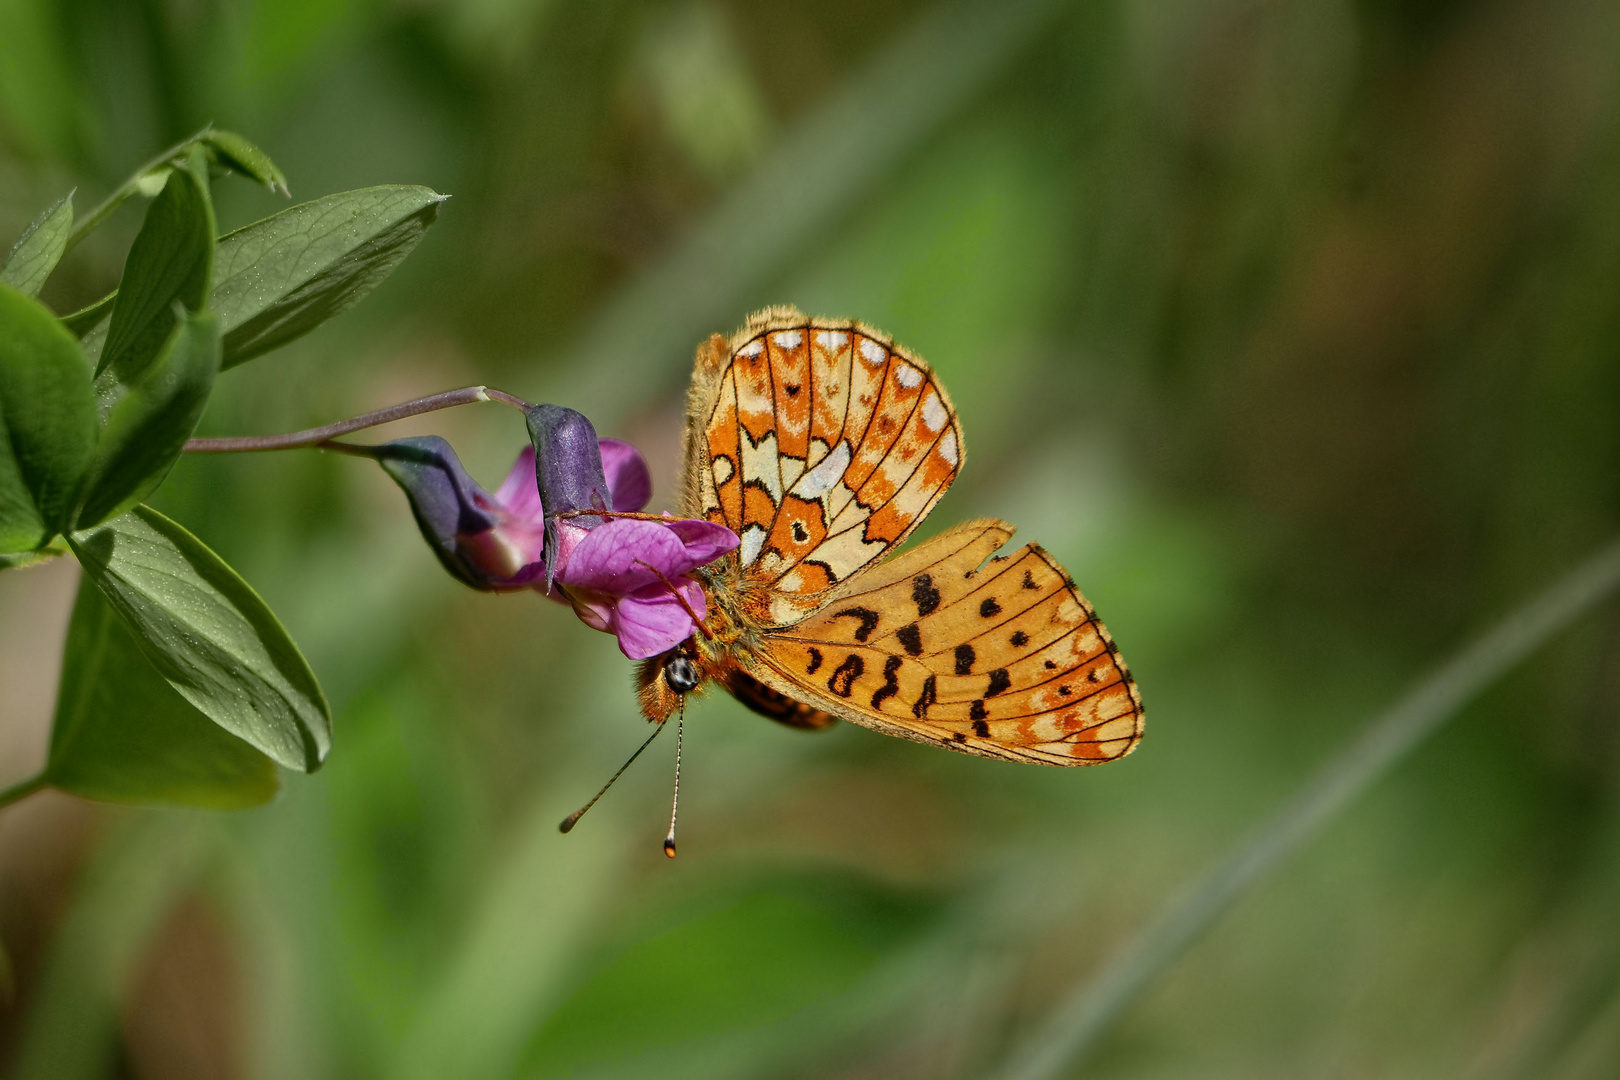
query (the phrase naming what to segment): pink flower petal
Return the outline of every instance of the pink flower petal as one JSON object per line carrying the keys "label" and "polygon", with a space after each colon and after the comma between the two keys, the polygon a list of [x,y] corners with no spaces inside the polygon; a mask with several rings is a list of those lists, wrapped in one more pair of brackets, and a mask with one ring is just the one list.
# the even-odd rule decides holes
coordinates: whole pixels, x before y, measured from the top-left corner
{"label": "pink flower petal", "polygon": [[536,478],[534,447],[526,446],[521,452],[505,480],[494,495],[494,500],[515,517],[534,522],[538,527],[543,519],[543,508]]}
{"label": "pink flower petal", "polygon": [[[667,587],[660,583],[619,599],[614,606],[611,624],[623,653],[630,659],[645,659],[673,649],[695,632],[695,625],[680,601]],[[698,615],[706,614],[701,587],[688,579],[677,584],[682,596]]]}
{"label": "pink flower petal", "polygon": [[724,525],[693,519],[673,519],[666,526],[681,539],[685,550],[685,558],[691,563],[679,572],[703,566],[739,547],[739,536]]}
{"label": "pink flower petal", "polygon": [[599,440],[604,475],[611,494],[613,511],[632,512],[640,511],[649,501],[652,491],[650,472],[640,452],[631,444],[619,440],[603,438]]}
{"label": "pink flower petal", "polygon": [[692,568],[681,540],[667,525],[657,522],[616,518],[588,531],[557,569],[555,579],[565,586],[618,596],[624,596],[653,584],[660,583],[659,573],[671,579]]}

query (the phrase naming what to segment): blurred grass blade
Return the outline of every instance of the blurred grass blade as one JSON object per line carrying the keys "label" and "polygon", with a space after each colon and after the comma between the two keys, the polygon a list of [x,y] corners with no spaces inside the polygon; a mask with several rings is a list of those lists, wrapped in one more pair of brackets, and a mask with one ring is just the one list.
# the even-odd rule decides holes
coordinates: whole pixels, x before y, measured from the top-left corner
{"label": "blurred grass blade", "polygon": [[0,283],[0,553],[24,551],[37,546],[65,528],[82,477],[94,451],[97,436],[94,404],[88,367],[77,342],[40,303]]}
{"label": "blurred grass blade", "polygon": [[31,297],[36,297],[64,253],[73,220],[72,191],[46,210],[30,224],[0,265],[0,281]]}
{"label": "blurred grass blade", "polygon": [[279,788],[279,774],[269,758],[215,724],[179,695],[156,671],[88,577],[82,578],[69,629],[45,780],[53,786],[83,797],[125,802],[178,804],[220,809],[237,808],[268,802]]}
{"label": "blurred grass blade", "polygon": [[1616,541],[1523,606],[1430,675],[1366,727],[1360,736],[1330,761],[1266,822],[1135,936],[1093,977],[1078,985],[1013,1054],[1006,1068],[991,1074],[998,1080],[1047,1080],[1067,1073],[1090,1052],[1161,972],[1165,970],[1272,867],[1306,843],[1379,778],[1476,695],[1554,635],[1620,588],[1620,541]]}
{"label": "blurred grass blade", "polygon": [[204,816],[150,812],[125,818],[109,831],[78,878],[62,920],[51,938],[41,974],[31,989],[9,1077],[13,1080],[94,1080],[117,1074],[119,1010],[144,949],[181,890],[191,885],[216,839]]}
{"label": "blurred grass blade", "polygon": [[75,528],[88,528],[128,510],[151,494],[168,474],[196,426],[207,403],[220,362],[220,331],[216,316],[207,313],[183,316],[157,359],[115,401],[103,427],[95,458],[88,472]]}
{"label": "blurred grass blade", "polygon": [[232,367],[294,340],[356,304],[394,270],[433,224],[446,197],[420,186],[383,186],[344,192],[293,207],[220,238],[212,306],[221,319],[225,334],[223,368]]}
{"label": "blurred grass blade", "polygon": [[201,140],[211,153],[216,164],[264,185],[274,192],[279,190],[284,195],[289,194],[285,175],[264,151],[241,135],[229,131],[211,130],[203,135]]}
{"label": "blurred grass blade", "polygon": [[1058,0],[953,0],[930,10],[779,141],[765,162],[665,257],[622,289],[595,317],[562,370],[581,373],[547,399],[589,403],[598,426],[628,413],[683,378],[692,348],[711,332],[731,332],[762,289],[805,246],[986,83],[1065,6]]}
{"label": "blurred grass blade", "polygon": [[153,200],[127,258],[96,373],[111,369],[119,380],[127,383],[136,380],[162,349],[176,325],[175,304],[196,312],[207,305],[213,273],[216,226],[202,153],[198,149],[183,166],[172,168],[161,193]]}
{"label": "blurred grass blade", "polygon": [[76,557],[135,636],[144,654],[177,692],[209,718],[286,767],[308,772],[318,768],[330,745],[330,714],[324,695],[306,661],[269,607],[233,569],[184,528],[144,505],[104,525],[69,537]]}
{"label": "blurred grass blade", "polygon": [[575,964],[614,881],[623,873],[621,850],[606,844],[581,843],[557,833],[557,808],[548,797],[534,803],[498,878],[485,889],[482,902],[435,993],[423,1003],[390,1076],[405,1080],[433,1080],[450,1075],[466,1080],[507,1080],[537,1022],[562,999]]}

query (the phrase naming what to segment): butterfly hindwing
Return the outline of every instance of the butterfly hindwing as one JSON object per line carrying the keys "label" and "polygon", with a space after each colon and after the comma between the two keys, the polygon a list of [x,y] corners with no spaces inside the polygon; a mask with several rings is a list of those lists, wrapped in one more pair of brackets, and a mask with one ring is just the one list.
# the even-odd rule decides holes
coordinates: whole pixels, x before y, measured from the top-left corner
{"label": "butterfly hindwing", "polygon": [[928,365],[871,328],[844,320],[809,319],[790,307],[760,312],[728,344],[712,338],[699,352],[687,432],[689,514],[727,525],[742,538],[736,556],[738,576],[772,595],[766,625],[791,626],[817,607],[821,595],[847,581],[901,543],[939,499],[959,471],[963,454],[960,428],[950,402]]}
{"label": "butterfly hindwing", "polygon": [[814,708],[884,732],[987,757],[1065,765],[1091,764],[1116,759],[1133,749],[1143,729],[1140,695],[1104,626],[1060,566],[1038,546],[1028,545],[1007,556],[992,556],[1011,537],[1012,527],[990,519],[962,524],[850,581],[815,613],[790,628],[767,635],[751,670],[761,682]]}

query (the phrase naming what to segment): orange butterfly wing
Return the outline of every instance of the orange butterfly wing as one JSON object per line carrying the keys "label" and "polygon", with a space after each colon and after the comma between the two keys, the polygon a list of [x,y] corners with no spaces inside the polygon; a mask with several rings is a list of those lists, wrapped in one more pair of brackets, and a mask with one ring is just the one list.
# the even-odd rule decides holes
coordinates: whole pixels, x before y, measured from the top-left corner
{"label": "orange butterfly wing", "polygon": [[761,652],[744,666],[761,682],[816,708],[885,733],[992,758],[1060,765],[1093,764],[1120,758],[1136,747],[1144,726],[1140,694],[1104,625],[1059,565],[1038,546],[1028,545],[1008,556],[991,556],[1012,536],[1012,527],[992,519],[960,525],[861,575],[833,595],[820,611],[787,630],[767,635]]}
{"label": "orange butterfly wing", "polygon": [[700,349],[685,451],[688,471],[685,513],[727,525],[742,538],[734,559],[737,577],[772,596],[764,624],[788,627],[818,608],[820,596],[868,567],[906,538],[948,488],[962,466],[962,436],[953,408],[928,365],[873,329],[845,320],[809,319],[790,307],[759,312],[729,343],[717,337]]}
{"label": "orange butterfly wing", "polygon": [[955,411],[928,365],[871,328],[850,321],[807,318],[791,307],[757,313],[729,340],[717,335],[699,348],[686,429],[683,514],[725,524],[741,536],[741,547],[720,564],[710,586],[769,598],[758,616],[758,651],[737,651],[727,687],[750,707],[795,726],[820,727],[840,717],[881,732],[984,757],[1057,765],[1082,765],[1114,760],[1135,749],[1144,728],[1140,694],[1105,627],[1061,566],[1035,544],[998,557],[1013,527],[990,519],[964,523],[904,553],[891,554],[923,519],[959,472],[965,450]]}

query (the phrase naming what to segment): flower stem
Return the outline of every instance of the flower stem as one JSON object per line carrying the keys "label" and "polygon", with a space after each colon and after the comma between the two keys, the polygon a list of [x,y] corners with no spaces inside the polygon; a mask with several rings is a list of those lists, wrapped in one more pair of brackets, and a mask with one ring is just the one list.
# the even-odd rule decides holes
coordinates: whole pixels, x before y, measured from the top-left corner
{"label": "flower stem", "polygon": [[0,807],[8,806],[44,788],[46,784],[44,773],[41,772],[0,792]]}
{"label": "flower stem", "polygon": [[428,396],[325,426],[281,435],[191,439],[184,446],[186,453],[256,452],[311,447],[336,448],[335,444],[321,447],[338,436],[422,414],[476,402],[496,401],[526,412],[532,405],[522,399],[499,390],[480,385],[462,388]]}

